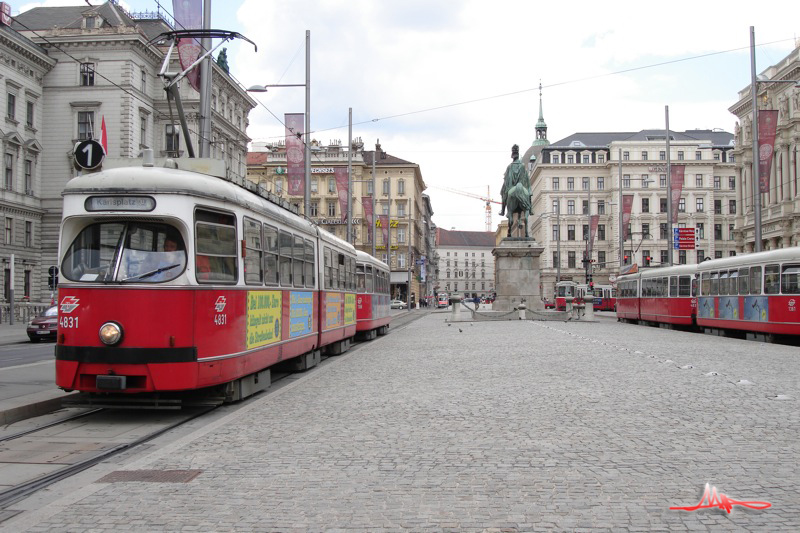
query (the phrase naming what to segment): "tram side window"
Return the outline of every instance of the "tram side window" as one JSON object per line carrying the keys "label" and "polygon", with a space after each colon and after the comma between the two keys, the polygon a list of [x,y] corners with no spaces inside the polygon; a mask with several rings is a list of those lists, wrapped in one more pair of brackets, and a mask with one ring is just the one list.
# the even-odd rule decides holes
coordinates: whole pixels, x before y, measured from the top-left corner
{"label": "tram side window", "polygon": [[762,293],[762,267],[758,266],[759,267],[750,267],[750,294],[754,294],[759,295]]}
{"label": "tram side window", "polygon": [[197,278],[198,282],[213,282],[234,283],[238,280],[237,261],[237,242],[235,221],[235,215],[198,209],[195,214],[196,262]]}
{"label": "tram side window", "polygon": [[679,276],[678,281],[678,296],[683,297],[687,297],[691,296],[691,284],[692,280],[691,276]]}
{"label": "tram side window", "polygon": [[660,288],[660,292],[659,296],[663,297],[667,297],[668,295],[668,290],[669,278],[665,277],[661,279]]}
{"label": "tram side window", "polygon": [[280,230],[279,231],[279,277],[281,286],[292,286],[292,268],[293,246],[294,241],[293,237],[290,233]]}
{"label": "tram side window", "polygon": [[296,287],[304,287],[304,283],[303,279],[305,258],[305,246],[302,237],[298,236],[294,236],[293,268],[293,285]]}
{"label": "tram side window", "polygon": [[719,272],[711,272],[711,276],[710,295],[714,296],[719,294]]}
{"label": "tram side window", "polygon": [[325,289],[332,289],[333,275],[332,260],[331,249],[325,246],[324,251],[324,283]]}
{"label": "tram side window", "polygon": [[783,294],[800,294],[800,264],[787,265],[782,266],[781,283],[781,290]]}
{"label": "tram side window", "polygon": [[276,285],[280,282],[279,273],[279,255],[278,232],[277,228],[265,224],[263,227],[264,235],[264,275],[265,283],[269,285]]}
{"label": "tram side window", "polygon": [[741,295],[747,295],[749,292],[749,268],[740,268],[738,274],[738,293]]}
{"label": "tram side window", "polygon": [[779,294],[780,290],[780,266],[776,264],[771,265],[766,265],[764,271],[764,294]]}
{"label": "tram side window", "polygon": [[668,279],[670,279],[669,294],[670,297],[677,297],[679,292],[678,287],[678,277],[676,276],[672,276]]}
{"label": "tram side window", "polygon": [[341,291],[346,289],[346,257],[342,253],[337,253],[337,259],[336,263],[338,266],[338,287]]}
{"label": "tram side window", "polygon": [[316,270],[315,265],[316,264],[313,243],[309,240],[304,240],[305,252],[305,286],[312,289],[315,285],[315,274]]}
{"label": "tram side window", "polygon": [[719,281],[719,295],[728,295],[728,271],[724,271],[720,272]]}
{"label": "tram side window", "polygon": [[356,267],[357,293],[366,293],[366,265],[359,263]]}
{"label": "tram side window", "polygon": [[262,250],[263,248],[261,223],[255,220],[244,217],[243,221],[244,229],[245,248],[246,250],[244,261],[245,279],[245,284],[254,284],[259,285],[262,283],[263,275]]}
{"label": "tram side window", "polygon": [[355,291],[356,286],[355,275],[355,269],[356,263],[355,258],[350,258],[350,289],[351,291]]}
{"label": "tram side window", "polygon": [[366,293],[374,293],[375,289],[374,270],[372,266],[368,265],[366,268]]}
{"label": "tram side window", "polygon": [[729,290],[728,294],[733,295],[738,295],[738,270],[731,270],[729,273]]}
{"label": "tram side window", "polygon": [[706,273],[702,273],[701,280],[701,291],[702,295],[707,296],[711,295],[710,273],[704,272]]}

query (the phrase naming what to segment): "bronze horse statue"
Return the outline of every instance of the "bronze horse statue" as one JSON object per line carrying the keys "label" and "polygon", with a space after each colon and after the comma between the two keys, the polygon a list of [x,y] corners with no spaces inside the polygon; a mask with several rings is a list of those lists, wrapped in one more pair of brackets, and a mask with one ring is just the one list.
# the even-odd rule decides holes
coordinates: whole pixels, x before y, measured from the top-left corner
{"label": "bronze horse statue", "polygon": [[531,203],[530,180],[528,173],[523,164],[519,160],[519,147],[515,144],[512,148],[512,162],[508,166],[505,173],[503,186],[501,190],[502,204],[500,213],[502,217],[507,209],[508,216],[508,237],[511,237],[514,226],[514,215],[517,215],[517,228],[524,227],[524,237],[529,238],[527,219],[531,211]]}

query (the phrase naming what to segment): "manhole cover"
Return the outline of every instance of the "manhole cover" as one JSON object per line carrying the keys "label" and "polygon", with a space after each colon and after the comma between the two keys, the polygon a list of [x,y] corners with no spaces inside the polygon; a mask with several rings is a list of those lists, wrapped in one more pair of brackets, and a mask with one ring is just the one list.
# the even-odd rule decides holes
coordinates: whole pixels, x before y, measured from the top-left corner
{"label": "manhole cover", "polygon": [[133,482],[181,483],[188,483],[203,472],[200,470],[139,470],[135,471],[118,471],[110,473],[99,480],[102,483]]}

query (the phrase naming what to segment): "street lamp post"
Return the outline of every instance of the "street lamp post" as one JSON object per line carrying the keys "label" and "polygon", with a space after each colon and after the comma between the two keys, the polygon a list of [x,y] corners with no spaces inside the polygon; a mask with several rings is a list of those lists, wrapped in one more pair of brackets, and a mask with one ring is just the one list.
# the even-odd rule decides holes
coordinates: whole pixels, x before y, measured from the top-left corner
{"label": "street lamp post", "polygon": [[303,84],[282,84],[254,85],[247,89],[248,92],[256,92],[260,93],[267,92],[268,88],[273,87],[305,87],[305,99],[304,166],[304,215],[310,218],[310,187],[311,165],[310,132],[310,30],[306,30],[306,55],[305,76],[306,82]]}

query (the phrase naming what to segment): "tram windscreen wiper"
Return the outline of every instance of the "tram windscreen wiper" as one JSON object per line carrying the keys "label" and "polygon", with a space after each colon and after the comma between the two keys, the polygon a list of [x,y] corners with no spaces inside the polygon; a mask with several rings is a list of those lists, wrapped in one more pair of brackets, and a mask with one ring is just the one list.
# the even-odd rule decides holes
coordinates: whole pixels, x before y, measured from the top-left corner
{"label": "tram windscreen wiper", "polygon": [[126,281],[134,279],[144,279],[179,266],[180,266],[180,262],[179,264],[175,264],[159,268],[139,275],[125,278],[121,281]]}

